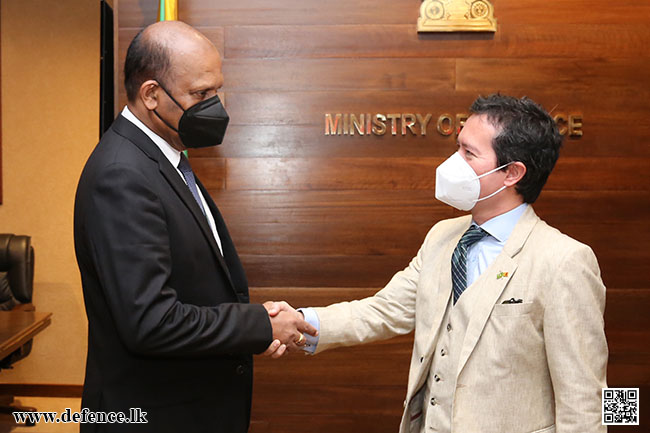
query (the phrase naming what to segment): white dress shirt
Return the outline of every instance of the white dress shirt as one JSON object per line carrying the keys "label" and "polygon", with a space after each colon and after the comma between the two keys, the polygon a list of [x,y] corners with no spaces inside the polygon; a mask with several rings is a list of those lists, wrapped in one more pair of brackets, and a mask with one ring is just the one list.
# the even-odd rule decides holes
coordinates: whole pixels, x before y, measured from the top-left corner
{"label": "white dress shirt", "polygon": [[[124,117],[140,129],[154,142],[176,170],[183,182],[187,185],[187,182],[178,167],[181,157],[180,152],[174,148],[162,138],[156,134],[143,123],[125,106],[121,114]],[[221,253],[223,255],[222,245],[215,224],[214,218],[206,201],[201,191],[197,185],[197,190],[210,228],[212,232]]]}

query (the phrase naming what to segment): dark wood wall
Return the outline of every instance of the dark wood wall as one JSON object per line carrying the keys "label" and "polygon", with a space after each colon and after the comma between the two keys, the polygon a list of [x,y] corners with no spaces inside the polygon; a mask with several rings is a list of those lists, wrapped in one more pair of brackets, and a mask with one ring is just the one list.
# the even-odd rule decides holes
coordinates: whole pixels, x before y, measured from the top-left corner
{"label": "dark wood wall", "polygon": [[[224,96],[232,120],[223,146],[190,153],[192,164],[223,212],[248,273],[254,300],[285,299],[297,306],[318,305],[370,295],[411,259],[434,222],[460,214],[433,199],[435,167],[455,150],[455,136],[444,137],[434,130],[437,115],[464,113],[477,95],[498,91],[517,96],[528,95],[556,113],[583,115],[583,137],[567,139],[559,162],[535,208],[544,220],[595,249],[608,290],[606,324],[610,350],[609,385],[639,386],[650,391],[650,249],[650,73],[650,2],[634,0],[492,0],[499,25],[497,34],[416,34],[419,0],[334,0],[297,2],[292,0],[179,0],[179,18],[197,27],[213,41],[224,57]],[[297,355],[278,362],[260,359],[257,364],[253,421],[254,432],[395,432],[400,421],[410,350],[409,336],[368,346],[335,351],[310,359]],[[433,113],[427,136],[324,136],[324,113]],[[156,0],[121,0],[119,4],[119,69],[128,44],[138,30],[156,19]]]}

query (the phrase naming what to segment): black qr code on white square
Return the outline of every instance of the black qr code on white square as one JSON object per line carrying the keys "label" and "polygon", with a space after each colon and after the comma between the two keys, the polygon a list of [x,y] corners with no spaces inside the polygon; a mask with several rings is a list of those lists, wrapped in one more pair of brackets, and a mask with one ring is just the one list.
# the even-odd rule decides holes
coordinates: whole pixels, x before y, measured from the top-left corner
{"label": "black qr code on white square", "polygon": [[602,388],[602,424],[607,425],[639,425],[639,388]]}

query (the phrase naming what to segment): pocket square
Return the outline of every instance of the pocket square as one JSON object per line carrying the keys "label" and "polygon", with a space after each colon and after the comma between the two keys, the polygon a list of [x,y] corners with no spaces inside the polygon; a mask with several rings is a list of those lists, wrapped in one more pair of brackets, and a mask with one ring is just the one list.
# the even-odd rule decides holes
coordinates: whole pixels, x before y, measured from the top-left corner
{"label": "pocket square", "polygon": [[503,301],[502,304],[518,304],[524,302],[522,301],[524,300],[520,299],[511,298],[511,299]]}

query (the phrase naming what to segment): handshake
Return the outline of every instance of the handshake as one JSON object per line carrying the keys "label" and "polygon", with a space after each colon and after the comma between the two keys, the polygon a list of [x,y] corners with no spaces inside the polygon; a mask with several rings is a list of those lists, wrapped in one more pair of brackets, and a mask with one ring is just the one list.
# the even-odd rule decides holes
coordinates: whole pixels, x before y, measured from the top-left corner
{"label": "handshake", "polygon": [[272,327],[273,335],[273,341],[263,354],[274,358],[279,358],[288,352],[299,351],[306,342],[305,334],[316,337],[318,333],[317,329],[304,320],[304,316],[284,301],[280,302],[268,301],[262,305],[267,309]]}

